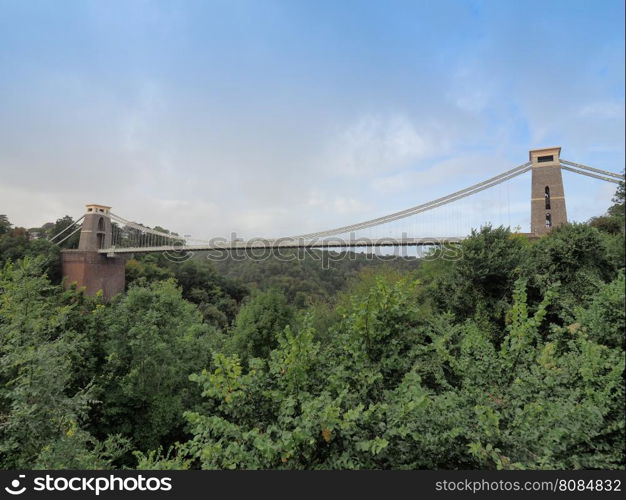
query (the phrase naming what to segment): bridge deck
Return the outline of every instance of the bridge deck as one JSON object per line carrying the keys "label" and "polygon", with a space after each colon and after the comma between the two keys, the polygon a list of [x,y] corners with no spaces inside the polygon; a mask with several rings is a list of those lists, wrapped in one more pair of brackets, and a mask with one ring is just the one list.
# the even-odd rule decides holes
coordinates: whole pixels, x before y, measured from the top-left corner
{"label": "bridge deck", "polygon": [[423,246],[436,246],[460,243],[464,238],[459,237],[430,237],[426,238],[406,238],[402,239],[384,238],[374,240],[368,239],[340,240],[301,241],[289,239],[275,240],[258,239],[254,240],[229,242],[224,240],[194,245],[178,245],[151,247],[114,247],[98,250],[99,253],[110,254],[162,252],[166,251],[177,252],[191,251],[234,250],[265,250],[288,249],[301,249],[305,248],[318,249],[334,249],[380,247]]}

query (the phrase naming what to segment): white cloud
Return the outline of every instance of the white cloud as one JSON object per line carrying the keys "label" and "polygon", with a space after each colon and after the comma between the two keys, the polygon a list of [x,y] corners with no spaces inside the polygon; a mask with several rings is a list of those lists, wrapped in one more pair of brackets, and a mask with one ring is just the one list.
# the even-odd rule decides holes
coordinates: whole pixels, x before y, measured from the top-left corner
{"label": "white cloud", "polygon": [[456,71],[452,77],[450,83],[450,87],[446,95],[447,99],[454,103],[461,110],[476,114],[482,112],[490,103],[493,91],[493,82],[485,80],[484,64],[479,61],[475,61],[471,63],[466,61],[461,68]]}
{"label": "white cloud", "polygon": [[372,189],[383,194],[390,194],[410,191],[427,195],[432,192],[431,188],[435,186],[450,190],[469,186],[515,166],[505,157],[500,155],[463,153],[459,153],[453,157],[436,162],[427,168],[419,170],[408,170],[387,176],[374,178],[371,182]]}
{"label": "white cloud", "polygon": [[617,119],[622,120],[624,116],[624,102],[610,101],[601,101],[587,104],[579,108],[578,113],[581,117],[590,117],[595,119],[606,120]]}
{"label": "white cloud", "polygon": [[330,146],[328,154],[330,170],[336,175],[355,176],[362,176],[384,171],[392,171],[429,156],[434,152],[436,148],[433,139],[424,131],[418,131],[417,127],[407,116],[400,114],[389,116],[363,116],[341,133],[337,137]]}
{"label": "white cloud", "polygon": [[363,213],[368,209],[368,205],[359,199],[348,197],[334,195],[321,192],[312,192],[306,204],[314,209],[322,210],[341,215],[348,214],[359,214]]}

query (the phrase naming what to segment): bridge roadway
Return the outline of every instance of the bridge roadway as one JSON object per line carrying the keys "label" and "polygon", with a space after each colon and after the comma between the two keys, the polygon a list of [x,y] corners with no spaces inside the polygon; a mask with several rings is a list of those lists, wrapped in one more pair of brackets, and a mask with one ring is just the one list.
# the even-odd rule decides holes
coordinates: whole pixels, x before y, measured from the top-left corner
{"label": "bridge roadway", "polygon": [[404,238],[400,239],[388,238],[373,239],[359,238],[348,240],[335,239],[321,240],[275,239],[256,239],[245,241],[228,241],[224,239],[218,239],[204,243],[191,245],[179,245],[144,247],[112,247],[98,250],[98,252],[112,256],[119,254],[162,252],[168,251],[173,252],[227,250],[258,250],[299,249],[307,248],[316,249],[334,249],[380,247],[439,246],[459,243],[465,238],[459,237],[428,237],[424,238]]}

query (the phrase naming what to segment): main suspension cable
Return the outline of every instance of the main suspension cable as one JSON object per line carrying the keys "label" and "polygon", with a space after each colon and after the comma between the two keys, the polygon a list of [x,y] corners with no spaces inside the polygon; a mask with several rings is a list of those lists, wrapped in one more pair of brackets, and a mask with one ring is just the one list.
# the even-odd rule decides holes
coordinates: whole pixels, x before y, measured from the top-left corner
{"label": "main suspension cable", "polygon": [[72,232],[64,238],[61,240],[55,243],[58,246],[68,239],[73,235],[82,229],[82,226],[79,226]]}
{"label": "main suspension cable", "polygon": [[84,215],[74,221],[54,236],[48,239],[50,240],[47,241],[53,242],[58,237],[74,226],[74,225],[79,223],[84,217]]}
{"label": "main suspension cable", "polygon": [[600,174],[606,176],[613,177],[619,180],[624,180],[624,175],[604,170],[599,169],[585,165],[561,159],[560,158],[560,162],[566,165],[577,168],[586,170]]}
{"label": "main suspension cable", "polygon": [[561,165],[561,168],[568,171],[594,178],[608,182],[619,184],[620,180],[592,173],[592,172],[576,169],[565,165]]}
{"label": "main suspension cable", "polygon": [[298,235],[290,237],[296,239],[309,239],[336,235],[370,227],[403,218],[438,207],[451,202],[476,193],[527,172],[531,167],[531,162],[527,162],[501,174],[446,196],[397,212],[381,217],[359,223],[318,232]]}

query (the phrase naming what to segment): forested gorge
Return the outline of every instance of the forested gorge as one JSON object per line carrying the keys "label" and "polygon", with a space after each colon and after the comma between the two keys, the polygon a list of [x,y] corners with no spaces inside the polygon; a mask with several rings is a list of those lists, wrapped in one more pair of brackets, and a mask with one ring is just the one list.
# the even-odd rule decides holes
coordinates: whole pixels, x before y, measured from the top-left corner
{"label": "forested gorge", "polygon": [[[271,257],[261,262],[227,260],[214,263],[200,255],[184,263],[172,263],[155,254],[127,262],[127,291],[108,303],[61,286],[59,249],[0,218],[0,467],[5,469],[66,468],[212,469],[216,468],[291,469],[561,469],[624,468],[624,188],[621,184],[609,213],[583,224],[566,225],[533,242],[502,228],[482,227],[462,243],[460,260],[426,259],[368,260],[363,254],[333,262],[328,270],[316,259],[281,261]],[[62,219],[44,229],[51,232],[69,222]]]}

